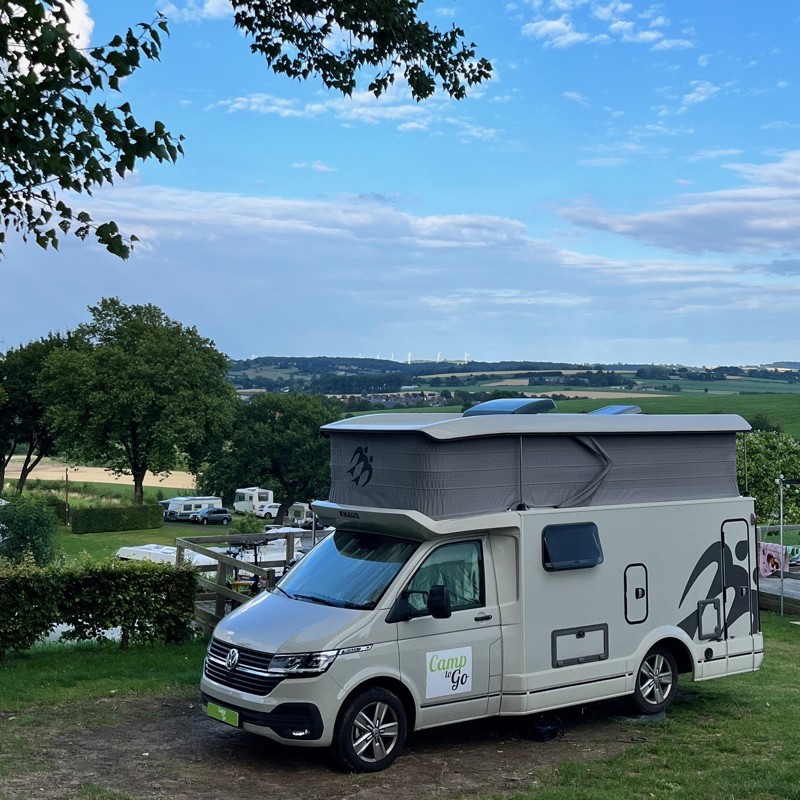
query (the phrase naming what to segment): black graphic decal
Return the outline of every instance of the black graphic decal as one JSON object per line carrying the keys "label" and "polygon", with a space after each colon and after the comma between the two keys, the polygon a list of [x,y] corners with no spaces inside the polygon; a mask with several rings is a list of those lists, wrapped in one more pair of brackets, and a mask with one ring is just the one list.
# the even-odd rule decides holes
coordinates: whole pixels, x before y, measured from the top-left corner
{"label": "black graphic decal", "polygon": [[[709,600],[719,597],[723,601],[723,573],[718,556],[721,548],[724,561],[724,574],[728,576],[729,584],[735,586],[750,586],[750,577],[746,569],[733,563],[733,556],[729,547],[716,543],[709,546],[698,561],[687,582],[679,603],[680,608],[688,593],[699,577],[709,566],[716,565],[716,571],[705,599]],[[732,625],[739,617],[750,613],[750,599],[749,592],[743,596],[737,591],[729,607],[725,622],[726,627]],[[699,618],[696,607],[679,625],[693,640],[698,632]]]}
{"label": "black graphic decal", "polygon": [[366,486],[372,478],[373,474],[373,469],[372,465],[373,457],[368,455],[368,447],[357,447],[351,458],[351,467],[346,471],[351,477],[351,482],[360,488]]}

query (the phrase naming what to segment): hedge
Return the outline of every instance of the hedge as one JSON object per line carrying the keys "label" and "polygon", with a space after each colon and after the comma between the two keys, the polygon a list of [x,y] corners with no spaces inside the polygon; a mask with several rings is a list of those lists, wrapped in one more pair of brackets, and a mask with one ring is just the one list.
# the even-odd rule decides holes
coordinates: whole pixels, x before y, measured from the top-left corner
{"label": "hedge", "polygon": [[160,505],[154,504],[122,507],[118,506],[78,509],[71,513],[71,524],[72,532],[77,534],[149,529],[156,529],[163,526],[163,511]]}
{"label": "hedge", "polygon": [[29,558],[19,565],[0,559],[0,660],[7,652],[26,650],[49,633],[55,625],[64,624],[71,628],[61,638],[68,640],[104,639],[107,630],[121,628],[120,644],[125,650],[131,642],[181,642],[191,637],[195,596],[197,588],[196,574],[191,567],[148,562],[108,560],[96,562],[88,561],[76,567],[36,567]]}

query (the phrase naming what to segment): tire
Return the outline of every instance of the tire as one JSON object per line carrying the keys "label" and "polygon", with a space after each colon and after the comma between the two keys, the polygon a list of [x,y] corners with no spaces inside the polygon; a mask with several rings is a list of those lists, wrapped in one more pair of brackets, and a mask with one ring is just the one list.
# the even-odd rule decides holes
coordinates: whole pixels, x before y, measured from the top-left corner
{"label": "tire", "polygon": [[333,734],[332,751],[335,759],[345,769],[355,772],[377,772],[390,766],[403,750],[407,732],[406,713],[400,700],[395,694],[383,688],[373,687],[351,698],[341,710]]}
{"label": "tire", "polygon": [[222,523],[224,525],[228,525],[230,521],[229,519],[225,518],[223,518]]}
{"label": "tire", "polygon": [[208,520],[207,518],[203,518],[202,520],[202,524],[204,525],[208,525]]}
{"label": "tire", "polygon": [[263,518],[266,519],[273,519],[273,515],[271,513],[267,512],[268,513],[265,513]]}
{"label": "tire", "polygon": [[643,714],[656,714],[666,709],[673,701],[677,690],[678,676],[676,661],[671,652],[665,647],[658,645],[650,650],[644,658],[637,671],[633,700],[635,707]]}

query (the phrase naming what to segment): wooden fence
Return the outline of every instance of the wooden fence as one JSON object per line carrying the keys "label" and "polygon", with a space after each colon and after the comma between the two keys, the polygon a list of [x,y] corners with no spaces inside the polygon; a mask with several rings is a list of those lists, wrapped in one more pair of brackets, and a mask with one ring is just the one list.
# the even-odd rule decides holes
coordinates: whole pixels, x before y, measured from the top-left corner
{"label": "wooden fence", "polygon": [[[276,570],[284,570],[294,557],[295,545],[295,533],[283,532],[279,534],[258,533],[252,534],[237,534],[233,533],[210,536],[197,536],[176,538],[176,564],[180,565],[188,560],[187,551],[213,560],[216,565],[197,565],[199,590],[195,606],[195,620],[209,633],[228,611],[250,599],[246,591],[251,584],[250,580],[237,580],[240,572],[258,576],[262,590],[272,588],[276,581]],[[261,560],[259,548],[270,541],[286,538],[286,552],[282,559]],[[241,548],[240,553],[249,548],[253,549],[254,562],[209,548],[225,543],[229,549]],[[297,538],[303,533],[298,529]]]}

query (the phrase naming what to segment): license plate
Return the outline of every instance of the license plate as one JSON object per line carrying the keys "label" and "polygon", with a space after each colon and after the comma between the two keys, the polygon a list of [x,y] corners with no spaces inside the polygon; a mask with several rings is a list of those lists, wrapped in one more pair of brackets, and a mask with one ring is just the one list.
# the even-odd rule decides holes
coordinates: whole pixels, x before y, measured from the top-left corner
{"label": "license plate", "polygon": [[208,703],[207,708],[207,715],[226,724],[230,725],[234,727],[239,727],[239,713],[230,709],[226,708],[214,703]]}

